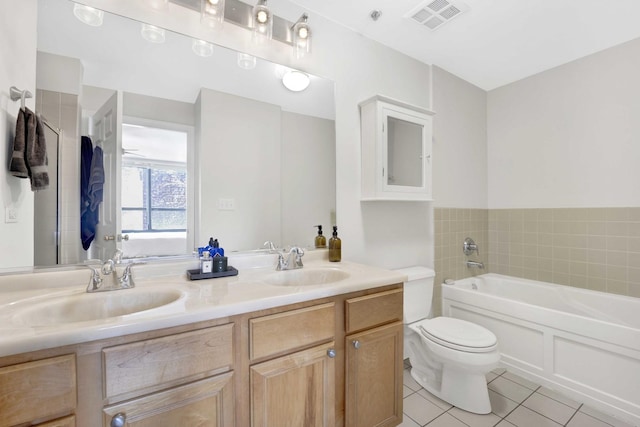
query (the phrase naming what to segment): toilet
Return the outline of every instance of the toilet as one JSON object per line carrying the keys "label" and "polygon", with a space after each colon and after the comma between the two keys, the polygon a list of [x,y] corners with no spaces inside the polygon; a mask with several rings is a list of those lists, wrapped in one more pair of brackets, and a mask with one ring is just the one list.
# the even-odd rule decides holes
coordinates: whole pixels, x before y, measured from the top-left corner
{"label": "toilet", "polygon": [[429,318],[432,306],[432,300],[435,271],[425,267],[411,267],[397,270],[409,277],[404,284],[404,348],[405,358],[409,358],[411,366],[411,375],[418,384],[437,397],[463,410],[479,414],[491,413],[491,408],[485,375],[497,366],[500,358],[497,348],[497,338],[492,332],[481,326],[464,320],[448,317]]}

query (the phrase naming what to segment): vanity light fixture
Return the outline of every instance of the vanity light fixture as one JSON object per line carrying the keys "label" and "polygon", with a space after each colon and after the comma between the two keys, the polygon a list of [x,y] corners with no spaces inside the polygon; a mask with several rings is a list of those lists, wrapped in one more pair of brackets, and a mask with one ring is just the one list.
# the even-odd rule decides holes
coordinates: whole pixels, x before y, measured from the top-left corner
{"label": "vanity light fixture", "polygon": [[217,28],[221,26],[224,20],[225,0],[201,0],[201,23],[211,28]]}
{"label": "vanity light fixture", "polygon": [[305,12],[292,27],[292,35],[294,54],[296,59],[300,59],[311,52],[311,30],[308,24],[308,16]]}
{"label": "vanity light fixture", "polygon": [[202,40],[194,39],[192,45],[192,49],[197,56],[205,57],[210,57],[213,53],[213,44]]}
{"label": "vanity light fixture", "polygon": [[258,3],[252,8],[252,20],[253,36],[255,44],[262,44],[265,40],[269,40],[272,38],[273,16],[271,10],[266,6],[267,0],[258,0]]}
{"label": "vanity light fixture", "polygon": [[282,76],[282,82],[285,87],[289,90],[295,92],[299,92],[304,90],[308,87],[310,83],[310,79],[309,75],[303,72],[296,70],[289,70]]}
{"label": "vanity light fixture", "polygon": [[257,59],[253,56],[245,53],[238,52],[237,57],[237,65],[241,68],[246,70],[250,70],[255,68],[257,63]]}
{"label": "vanity light fixture", "polygon": [[85,24],[96,27],[101,26],[103,22],[104,12],[100,10],[87,6],[75,3],[73,11],[75,17]]}
{"label": "vanity light fixture", "polygon": [[165,29],[161,28],[148,24],[142,23],[141,26],[141,34],[144,39],[152,43],[165,43]]}

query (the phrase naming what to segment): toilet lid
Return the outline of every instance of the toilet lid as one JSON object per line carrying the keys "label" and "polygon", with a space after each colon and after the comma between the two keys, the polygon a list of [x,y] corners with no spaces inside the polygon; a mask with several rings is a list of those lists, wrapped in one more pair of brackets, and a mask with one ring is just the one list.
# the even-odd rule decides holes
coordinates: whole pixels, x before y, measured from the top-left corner
{"label": "toilet lid", "polygon": [[423,335],[427,338],[441,345],[454,349],[470,352],[487,352],[497,348],[497,338],[492,332],[481,326],[464,320],[448,317],[438,317],[433,319],[428,319],[419,323],[418,326]]}

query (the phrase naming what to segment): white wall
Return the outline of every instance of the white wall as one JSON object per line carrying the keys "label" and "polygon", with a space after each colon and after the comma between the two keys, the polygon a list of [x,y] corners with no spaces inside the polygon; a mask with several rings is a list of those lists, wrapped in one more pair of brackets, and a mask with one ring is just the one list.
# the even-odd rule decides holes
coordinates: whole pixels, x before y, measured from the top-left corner
{"label": "white wall", "polygon": [[[225,25],[222,33],[213,34],[200,27],[198,14],[170,4],[168,12],[150,12],[143,2],[131,2],[127,0],[86,0],[85,3],[158,25],[242,51],[334,80],[336,84],[336,142],[337,218],[342,244],[343,259],[365,262],[386,267],[398,267],[417,264],[433,266],[433,236],[432,205],[423,203],[360,203],[360,139],[358,103],[376,94],[381,94],[430,109],[430,67],[389,48],[381,45],[319,16],[311,15],[310,22],[314,29],[313,53],[302,61],[294,63],[289,46],[275,42],[263,48],[252,45],[250,32],[233,25]],[[281,15],[277,4],[273,5],[275,13],[293,22],[305,11],[283,0],[279,7],[286,7],[287,15]]]}
{"label": "white wall", "polygon": [[[28,179],[18,179],[7,173],[9,161],[8,154],[13,143],[17,113],[21,104],[10,100],[9,90],[12,85],[24,90],[29,90],[35,97],[36,89],[36,18],[37,4],[35,0],[23,0],[21,1],[0,1],[0,77],[0,140],[2,144],[0,151],[0,197],[2,201],[0,216],[0,268],[27,266],[33,265],[33,231],[34,201]],[[18,223],[5,223],[5,210],[9,206],[17,211]],[[26,102],[27,108],[34,109],[35,99],[31,98]]]}
{"label": "white wall", "polygon": [[487,121],[486,117],[487,93],[483,90],[438,67],[433,66],[433,108],[436,114],[434,120],[433,171],[433,195],[436,207],[469,208],[487,208]]}
{"label": "white wall", "polygon": [[[200,225],[196,244],[205,246],[210,236],[216,238],[227,251],[262,247],[265,239],[280,244],[281,231],[280,227],[281,169],[281,140],[280,107],[257,101],[203,88],[196,104],[196,113],[200,126],[197,143],[199,151],[197,155],[199,170],[198,180],[200,189]],[[220,199],[233,199],[236,207],[232,210],[221,210],[218,206]]]}
{"label": "white wall", "polygon": [[640,105],[640,38],[595,54],[489,92],[488,96],[489,208],[614,207],[640,206]]}
{"label": "white wall", "polygon": [[303,247],[314,247],[316,233],[314,225],[323,225],[325,236],[329,234],[335,218],[335,121],[293,113],[283,112],[282,116],[281,179],[282,191],[281,214],[282,242],[287,245],[295,245]]}

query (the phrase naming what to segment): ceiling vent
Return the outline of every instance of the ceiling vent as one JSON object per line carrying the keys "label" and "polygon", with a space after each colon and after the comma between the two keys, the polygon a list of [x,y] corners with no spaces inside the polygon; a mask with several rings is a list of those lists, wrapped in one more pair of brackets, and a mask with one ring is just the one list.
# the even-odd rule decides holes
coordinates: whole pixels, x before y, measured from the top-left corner
{"label": "ceiling vent", "polygon": [[468,6],[458,1],[444,0],[427,0],[420,4],[405,16],[413,21],[430,29],[435,30],[468,10]]}

